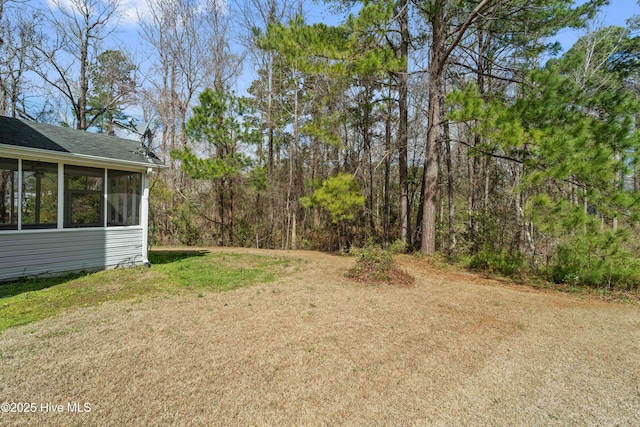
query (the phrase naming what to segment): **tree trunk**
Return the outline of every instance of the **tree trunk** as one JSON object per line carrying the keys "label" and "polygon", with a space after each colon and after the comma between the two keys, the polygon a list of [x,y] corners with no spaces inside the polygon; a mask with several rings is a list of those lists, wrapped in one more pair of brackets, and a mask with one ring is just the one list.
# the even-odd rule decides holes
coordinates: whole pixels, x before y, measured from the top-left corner
{"label": "tree trunk", "polygon": [[[89,34],[87,28],[81,43],[80,62],[80,71],[79,80],[80,89],[77,101],[77,111],[76,113],[78,122],[77,125],[77,129],[83,130],[87,130],[87,99],[89,87],[88,74],[88,58],[89,40],[88,41]],[[88,21],[88,17],[86,17],[87,21]],[[86,23],[88,27],[88,22]]]}
{"label": "tree trunk", "polygon": [[268,126],[268,151],[267,170],[269,179],[271,179],[273,170],[274,150],[274,141],[273,96],[273,57],[270,52],[268,63]]}
{"label": "tree trunk", "polygon": [[398,75],[398,81],[397,86],[399,101],[398,147],[399,155],[399,177],[400,199],[401,238],[407,245],[411,245],[411,236],[409,210],[408,173],[407,147],[408,143],[408,53],[409,49],[408,6],[408,0],[402,0],[400,4],[399,20],[401,37],[400,50],[400,59],[402,62],[402,68]]}
{"label": "tree trunk", "polygon": [[233,182],[231,179],[229,182],[228,213],[228,220],[227,218],[228,226],[228,245],[234,246],[234,195]]}
{"label": "tree trunk", "polygon": [[[423,9],[427,13],[431,29],[431,42],[428,68],[427,66],[428,88],[428,126],[425,157],[426,161],[424,196],[424,210],[422,218],[422,239],[421,252],[426,253],[434,253],[436,249],[436,204],[438,173],[438,147],[442,126],[440,122],[441,99],[444,95],[443,77],[448,58],[460,42],[471,25],[481,16],[481,12],[490,4],[492,0],[481,0],[466,18],[462,24],[453,23],[452,18],[446,16],[445,9],[448,2],[444,0],[432,0],[429,8]],[[447,36],[452,36],[453,40],[447,47]],[[449,33],[450,27],[454,29]]]}
{"label": "tree trunk", "polygon": [[388,246],[390,242],[390,194],[389,187],[390,183],[391,153],[392,146],[391,139],[391,124],[392,108],[391,95],[389,94],[388,98],[387,113],[385,123],[385,147],[384,170],[384,182],[383,231],[383,239],[385,246]]}
{"label": "tree trunk", "polygon": [[422,220],[422,237],[421,252],[429,254],[436,253],[436,203],[438,176],[438,145],[440,138],[441,99],[443,95],[443,76],[445,61],[444,55],[445,51],[445,30],[443,26],[444,18],[444,4],[438,1],[432,19],[432,42],[427,73],[429,79],[428,86],[428,125],[425,158],[426,162],[425,175],[425,184],[423,189],[424,205]]}
{"label": "tree trunk", "polygon": [[367,186],[366,215],[369,226],[371,236],[376,236],[373,213],[374,209],[373,174],[373,170],[371,148],[371,111],[372,107],[371,100],[371,88],[367,82],[367,87],[365,90],[364,110],[362,127],[364,150],[364,160],[366,167],[365,175],[367,180]]}
{"label": "tree trunk", "polygon": [[448,233],[449,241],[448,252],[450,256],[455,252],[456,246],[455,223],[455,213],[454,190],[454,180],[452,162],[451,145],[449,127],[449,122],[445,120],[444,127],[445,159],[447,170],[447,188],[448,210]]}

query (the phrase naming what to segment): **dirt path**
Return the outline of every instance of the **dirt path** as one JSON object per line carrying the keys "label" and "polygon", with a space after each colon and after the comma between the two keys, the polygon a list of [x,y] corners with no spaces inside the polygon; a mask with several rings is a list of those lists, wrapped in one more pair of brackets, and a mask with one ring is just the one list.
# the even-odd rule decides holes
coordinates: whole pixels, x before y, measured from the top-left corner
{"label": "dirt path", "polygon": [[[137,302],[122,302],[69,312],[56,318],[23,327],[9,329],[0,335],[0,402],[35,402],[38,414],[0,413],[0,425],[479,425],[559,425],[640,426],[640,306],[584,301],[568,296],[514,289],[471,274],[439,270],[409,257],[400,259],[406,270],[416,277],[416,287],[362,286],[343,277],[353,259],[312,252],[259,252],[302,259],[300,271],[274,283],[218,294],[188,295]],[[68,402],[89,403],[91,412],[69,413]],[[64,413],[43,412],[54,405],[64,405]],[[234,252],[256,250],[230,249]]]}

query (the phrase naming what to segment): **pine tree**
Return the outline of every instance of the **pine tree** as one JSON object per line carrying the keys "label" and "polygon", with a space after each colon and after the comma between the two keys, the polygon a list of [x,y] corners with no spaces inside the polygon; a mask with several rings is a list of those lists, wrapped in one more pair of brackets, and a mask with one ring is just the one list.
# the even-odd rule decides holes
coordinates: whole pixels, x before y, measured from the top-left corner
{"label": "pine tree", "polygon": [[344,247],[344,243],[343,238],[345,233],[341,231],[348,221],[353,221],[359,211],[361,211],[365,203],[365,197],[363,196],[358,184],[352,175],[341,173],[324,181],[320,187],[314,191],[311,195],[301,198],[301,203],[306,207],[319,206],[328,212],[332,223],[337,227],[338,239],[341,251]]}
{"label": "pine tree", "polygon": [[[554,279],[560,281],[575,281],[596,285],[604,282],[626,284],[640,281],[638,266],[631,258],[632,249],[625,244],[629,230],[640,218],[640,195],[624,182],[623,178],[630,175],[640,140],[633,128],[633,116],[640,106],[628,90],[612,90],[612,85],[592,86],[587,91],[581,82],[561,72],[563,64],[551,61],[544,69],[534,70],[522,85],[517,98],[511,103],[494,99],[487,103],[473,84],[466,91],[453,94],[450,99],[455,107],[450,119],[474,124],[472,131],[483,136],[493,147],[495,157],[520,165],[522,175],[519,186],[514,189],[522,199],[523,215],[532,223],[540,241],[529,251],[532,261],[536,261],[535,253],[544,253],[547,258],[539,261],[547,263]],[[618,226],[614,218],[625,218],[624,223]],[[565,59],[573,59],[570,52]]]}
{"label": "pine tree", "polygon": [[237,188],[244,173],[248,171],[251,161],[242,149],[257,144],[261,138],[251,110],[244,101],[227,92],[217,92],[206,88],[199,96],[200,104],[193,108],[193,115],[188,121],[186,127],[187,134],[192,141],[206,144],[205,150],[208,148],[213,149],[213,156],[203,158],[187,146],[171,151],[173,159],[181,161],[182,170],[195,179],[212,181],[215,185],[218,196],[218,212],[213,216],[219,227],[219,244],[230,245],[235,241],[234,224],[234,202]]}

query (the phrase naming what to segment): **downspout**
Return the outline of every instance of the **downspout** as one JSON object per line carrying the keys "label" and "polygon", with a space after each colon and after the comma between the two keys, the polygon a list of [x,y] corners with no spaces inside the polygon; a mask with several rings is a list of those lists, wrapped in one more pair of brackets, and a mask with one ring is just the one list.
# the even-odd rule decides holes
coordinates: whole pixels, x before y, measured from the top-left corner
{"label": "downspout", "polygon": [[149,178],[154,172],[153,167],[148,167],[146,173],[142,175],[143,181],[142,183],[143,187],[141,205],[141,220],[143,229],[142,232],[142,252],[143,264],[146,268],[152,266],[148,258],[148,225],[149,203]]}

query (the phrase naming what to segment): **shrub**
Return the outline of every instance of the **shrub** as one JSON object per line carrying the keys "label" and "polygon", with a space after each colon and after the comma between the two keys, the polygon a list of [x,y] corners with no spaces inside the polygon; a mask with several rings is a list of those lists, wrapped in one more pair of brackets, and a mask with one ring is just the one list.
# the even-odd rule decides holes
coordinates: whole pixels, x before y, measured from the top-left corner
{"label": "shrub", "polygon": [[558,246],[551,267],[551,277],[553,281],[558,283],[579,284],[597,287],[615,287],[625,289],[636,289],[640,284],[640,262],[625,245],[628,236],[623,232],[604,231],[598,232],[584,233],[574,236],[568,241]]}
{"label": "shrub", "polygon": [[195,215],[190,207],[187,203],[182,203],[176,207],[176,214],[172,219],[173,225],[176,226],[178,238],[181,244],[189,246],[195,246],[200,243],[201,233],[197,225]]}
{"label": "shrub", "polygon": [[380,282],[401,287],[412,287],[415,281],[414,277],[395,265],[391,253],[370,242],[366,247],[359,249],[352,248],[351,253],[355,255],[356,259],[355,266],[348,272],[346,276],[363,282]]}
{"label": "shrub", "polygon": [[407,244],[404,240],[400,239],[396,239],[390,246],[388,251],[392,254],[397,254],[406,253],[408,249],[408,245]]}
{"label": "shrub", "polygon": [[484,248],[473,255],[469,261],[469,267],[478,270],[484,270],[493,273],[499,273],[508,276],[512,276],[522,271],[524,264],[524,257],[517,251],[511,253],[501,248],[496,251],[486,248]]}
{"label": "shrub", "polygon": [[356,260],[355,265],[349,275],[363,280],[388,281],[391,279],[391,270],[393,265],[393,261],[391,253],[380,248],[380,247],[369,244],[364,249],[352,248],[351,253],[355,254]]}

